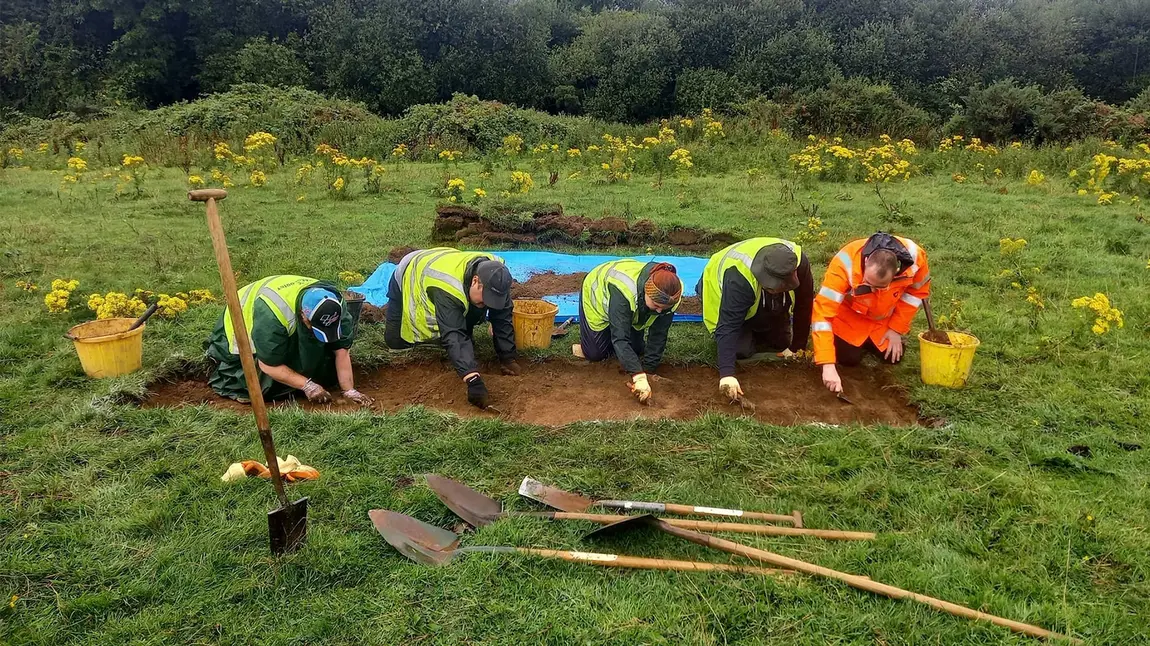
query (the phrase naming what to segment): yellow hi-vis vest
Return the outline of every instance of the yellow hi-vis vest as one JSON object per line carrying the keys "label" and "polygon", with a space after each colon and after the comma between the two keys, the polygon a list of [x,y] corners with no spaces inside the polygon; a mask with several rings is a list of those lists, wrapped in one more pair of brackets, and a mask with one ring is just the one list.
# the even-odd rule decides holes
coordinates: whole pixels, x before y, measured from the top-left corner
{"label": "yellow hi-vis vest", "polygon": [[403,298],[402,307],[401,338],[408,343],[424,342],[440,338],[434,303],[426,291],[433,286],[443,290],[461,302],[467,312],[472,306],[468,293],[469,286],[462,283],[468,264],[478,257],[503,262],[498,256],[479,252],[467,252],[449,248],[433,248],[412,254],[405,266],[396,268],[403,273],[397,278]]}
{"label": "yellow hi-vis vest", "polygon": [[[783,239],[768,237],[759,237],[736,243],[713,255],[705,266],[703,272],[703,292],[702,297],[704,306],[703,319],[708,332],[713,334],[717,326],[721,301],[723,277],[729,268],[734,267],[743,275],[757,294],[761,291],[761,287],[751,270],[752,262],[759,251],[768,245],[783,244],[790,248],[801,263],[802,256],[801,246]],[[757,312],[762,298],[756,298],[755,303],[744,318],[749,321]],[[794,295],[792,290],[791,295],[792,307],[794,300]]]}
{"label": "yellow hi-vis vest", "polygon": [[[608,311],[610,298],[608,286],[614,286],[627,298],[632,310],[632,324],[634,330],[645,330],[651,326],[657,318],[657,314],[653,312],[644,320],[640,320],[637,306],[640,287],[637,283],[640,273],[648,263],[632,259],[622,259],[601,264],[588,273],[583,282],[581,296],[584,314],[591,329],[598,332],[607,329],[610,324]],[[672,311],[678,310],[681,299],[672,307]]]}
{"label": "yellow hi-vis vest", "polygon": [[[289,335],[294,334],[297,326],[296,304],[301,291],[319,282],[317,279],[292,275],[276,275],[246,285],[238,293],[243,319],[251,341],[253,352],[258,353],[252,334],[256,302],[262,301],[266,303],[279,322],[287,329]],[[229,349],[232,354],[238,355],[239,351],[230,314],[224,313],[224,327]]]}

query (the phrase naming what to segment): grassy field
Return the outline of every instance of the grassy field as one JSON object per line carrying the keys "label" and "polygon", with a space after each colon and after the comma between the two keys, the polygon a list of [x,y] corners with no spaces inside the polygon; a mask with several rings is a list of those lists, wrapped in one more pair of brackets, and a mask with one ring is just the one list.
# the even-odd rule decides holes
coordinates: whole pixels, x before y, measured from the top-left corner
{"label": "grassy field", "polygon": [[[220,483],[229,462],[262,456],[250,417],[204,407],[142,410],[132,403],[151,381],[195,364],[220,308],[208,305],[147,327],[143,372],[102,382],[85,379],[64,331],[93,316],[83,305],[92,291],[219,289],[201,206],[186,201],[184,176],[173,170],[151,172],[141,200],[119,199],[82,187],[58,196],[59,174],[7,168],[0,177],[0,644],[437,644],[582,643],[972,644],[1028,642],[1004,631],[818,580],[617,571],[515,558],[473,556],[438,570],[410,563],[384,543],[368,523],[367,510],[382,506],[451,528],[456,521],[417,478],[429,470],[460,479],[520,509],[531,508],[513,493],[525,474],[594,496],[668,500],[778,511],[803,510],[809,526],[878,531],[875,543],[831,544],[808,540],[751,540],[780,552],[1107,645],[1150,642],[1150,374],[1150,233],[1126,203],[1104,208],[1060,185],[1009,183],[1006,195],[985,185],[924,176],[888,189],[916,222],[896,228],[929,250],[939,315],[961,300],[961,324],[982,338],[971,386],[957,392],[920,385],[916,344],[896,373],[924,415],[948,420],[940,427],[774,427],[712,415],[689,423],[579,424],[557,430],[457,418],[418,408],[390,416],[311,414],[288,408],[271,414],[278,445],[324,473],[321,481],[291,485],[292,494],[311,496],[311,534],[305,550],[277,560],[268,556],[265,515],[274,500],[267,482]],[[387,180],[384,194],[332,201],[321,189],[298,191],[279,175],[265,188],[235,188],[221,207],[240,281],[279,272],[333,279],[341,269],[370,273],[392,246],[427,244],[441,169],[412,163]],[[817,278],[837,245],[887,226],[867,184],[824,184],[795,190],[793,202],[775,179],[751,183],[735,174],[691,178],[694,203],[681,209],[673,183],[656,190],[645,177],[607,187],[567,180],[531,193],[583,216],[618,215],[758,235],[796,236],[808,222],[801,205],[818,204],[828,241],[813,248]],[[466,543],[585,549],[579,525],[515,519],[481,530]],[[643,536],[597,548],[641,555],[726,560],[670,538]],[[1125,327],[1097,337],[1071,299],[1101,292],[1125,314]],[[709,351],[699,326],[681,325],[671,339],[670,360],[705,360]],[[80,280],[69,314],[47,315],[42,298],[53,277]],[[381,330],[367,329],[352,354],[363,366],[386,362]],[[1045,306],[1040,311],[997,273],[1011,265],[1025,268]],[[1014,259],[999,253],[1004,236],[1029,241]],[[15,287],[17,279],[34,280],[42,290],[31,294]],[[464,164],[469,187],[481,167]]]}

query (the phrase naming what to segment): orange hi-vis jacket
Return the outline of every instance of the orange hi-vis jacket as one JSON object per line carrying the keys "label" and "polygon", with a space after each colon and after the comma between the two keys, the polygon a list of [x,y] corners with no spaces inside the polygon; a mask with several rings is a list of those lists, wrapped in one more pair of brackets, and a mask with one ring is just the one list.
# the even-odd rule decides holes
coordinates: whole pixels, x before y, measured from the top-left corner
{"label": "orange hi-vis jacket", "polygon": [[868,338],[883,352],[887,344],[884,336],[888,329],[904,335],[909,332],[912,320],[930,291],[930,274],[926,254],[914,241],[896,236],[915,260],[913,265],[896,276],[888,287],[883,289],[872,289],[867,293],[855,293],[858,287],[864,285],[862,251],[868,239],[852,241],[842,248],[829,263],[821,288],[815,297],[811,329],[816,365],[836,363],[834,340],[835,335],[855,347],[863,345]]}

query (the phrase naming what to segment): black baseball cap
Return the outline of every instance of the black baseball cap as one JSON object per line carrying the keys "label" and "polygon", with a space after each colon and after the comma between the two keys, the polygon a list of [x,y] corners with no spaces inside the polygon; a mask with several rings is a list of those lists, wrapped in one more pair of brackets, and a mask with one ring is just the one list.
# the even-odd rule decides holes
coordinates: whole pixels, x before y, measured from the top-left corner
{"label": "black baseball cap", "polygon": [[343,307],[338,295],[334,292],[324,288],[315,287],[304,290],[301,302],[303,315],[309,323],[315,337],[325,344],[341,339],[340,323],[343,313]]}
{"label": "black baseball cap", "polygon": [[779,243],[765,246],[757,252],[752,262],[751,269],[752,274],[760,284],[762,289],[777,292],[791,291],[798,287],[799,281],[797,274],[798,256],[791,248],[784,244]]}
{"label": "black baseball cap", "polygon": [[483,287],[483,300],[485,308],[500,310],[509,308],[511,304],[510,290],[513,281],[510,272],[503,263],[493,260],[485,260],[480,262],[476,268],[476,276],[478,276]]}

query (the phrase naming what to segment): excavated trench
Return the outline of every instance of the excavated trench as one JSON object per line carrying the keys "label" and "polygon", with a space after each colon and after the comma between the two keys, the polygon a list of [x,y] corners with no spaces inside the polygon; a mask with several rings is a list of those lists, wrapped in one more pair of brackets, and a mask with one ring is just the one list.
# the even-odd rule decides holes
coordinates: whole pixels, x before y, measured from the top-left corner
{"label": "excavated trench", "polygon": [[[886,369],[879,367],[842,369],[845,392],[852,405],[838,400],[825,389],[814,367],[770,363],[741,366],[738,377],[754,410],[728,404],[718,391],[717,372],[711,366],[664,366],[652,381],[653,404],[640,406],[627,389],[628,380],[614,361],[594,364],[572,360],[553,360],[525,364],[521,376],[501,376],[496,366],[485,366],[484,379],[491,394],[491,404],[501,412],[481,411],[468,404],[464,386],[447,362],[414,363],[386,366],[357,376],[357,388],[376,399],[375,411],[391,413],[416,404],[466,417],[503,418],[525,423],[555,427],[586,420],[623,421],[639,418],[689,420],[710,412],[734,416],[747,415],[767,424],[792,425],[816,422],[835,424],[881,424],[906,427],[920,423],[917,412],[908,402],[904,390],[893,383]],[[141,404],[145,407],[165,407],[206,404],[227,409],[248,411],[249,406],[217,396],[202,377],[185,377],[151,384],[152,395]],[[272,405],[300,405],[306,410],[346,412],[358,409],[355,404],[339,398],[330,405],[315,405],[302,398],[276,402]]]}

